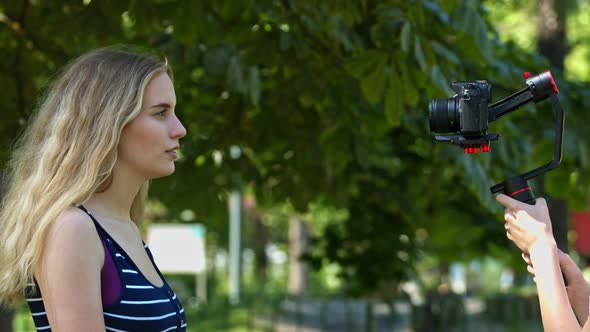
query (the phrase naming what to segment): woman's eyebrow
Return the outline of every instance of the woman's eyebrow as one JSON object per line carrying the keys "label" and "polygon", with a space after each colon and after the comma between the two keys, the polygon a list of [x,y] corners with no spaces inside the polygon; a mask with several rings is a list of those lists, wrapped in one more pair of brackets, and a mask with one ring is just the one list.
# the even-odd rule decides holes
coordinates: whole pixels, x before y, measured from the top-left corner
{"label": "woman's eyebrow", "polygon": [[168,103],[159,103],[159,104],[151,106],[150,109],[153,108],[172,108],[170,104]]}

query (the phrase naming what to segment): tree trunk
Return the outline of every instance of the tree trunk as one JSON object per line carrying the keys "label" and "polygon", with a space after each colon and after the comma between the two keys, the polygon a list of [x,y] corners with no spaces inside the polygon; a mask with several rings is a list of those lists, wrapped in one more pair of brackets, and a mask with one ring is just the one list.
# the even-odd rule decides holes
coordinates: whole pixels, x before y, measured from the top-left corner
{"label": "tree trunk", "polygon": [[297,296],[303,295],[307,293],[308,285],[308,268],[307,263],[302,261],[301,257],[307,249],[308,245],[309,232],[304,222],[300,216],[296,215],[291,218],[289,224],[289,265],[288,288],[288,292],[290,295]]}
{"label": "tree trunk", "polygon": [[254,234],[255,240],[253,248],[255,255],[255,271],[257,279],[264,283],[267,278],[268,258],[266,254],[266,246],[268,243],[268,233],[262,219],[260,215],[256,214],[253,219],[254,227]]}
{"label": "tree trunk", "polygon": [[568,51],[566,35],[567,0],[539,0],[538,15],[539,13],[538,38],[538,51],[549,60],[550,66],[563,72],[564,68],[564,60]]}

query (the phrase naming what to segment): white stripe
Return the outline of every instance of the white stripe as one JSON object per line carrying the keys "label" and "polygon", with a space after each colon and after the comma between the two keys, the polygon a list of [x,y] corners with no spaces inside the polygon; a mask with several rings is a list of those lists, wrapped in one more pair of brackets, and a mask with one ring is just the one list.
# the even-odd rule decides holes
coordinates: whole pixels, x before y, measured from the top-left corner
{"label": "white stripe", "polygon": [[46,312],[42,312],[38,313],[32,313],[32,316],[41,316],[46,314]]}
{"label": "white stripe", "polygon": [[154,287],[152,286],[144,286],[130,285],[126,285],[126,288],[131,289],[151,289]]}
{"label": "white stripe", "polygon": [[122,272],[136,274],[138,274],[138,272],[133,270],[126,269],[122,269]]}
{"label": "white stripe", "polygon": [[165,332],[173,330],[177,328],[177,326],[173,326],[171,327],[170,327],[166,329],[161,331],[161,332]]}
{"label": "white stripe", "polygon": [[176,295],[175,293],[172,299],[172,300],[176,299]]}
{"label": "white stripe", "polygon": [[115,256],[118,257],[122,257],[123,259],[126,258],[122,255],[118,253],[116,253]]}
{"label": "white stripe", "polygon": [[50,328],[49,324],[48,326],[38,327],[36,329],[37,331],[41,330],[45,330]]}
{"label": "white stripe", "polygon": [[125,332],[127,331],[121,330],[120,330],[106,326],[106,330],[110,331],[119,332]]}
{"label": "white stripe", "polygon": [[182,325],[181,324],[181,328],[188,326],[187,325],[187,323],[186,323]]}
{"label": "white stripe", "polygon": [[31,302],[42,301],[42,298],[33,298],[29,299],[26,299],[27,302]]}
{"label": "white stripe", "polygon": [[144,246],[144,248],[147,248],[148,247],[146,243]]}
{"label": "white stripe", "polygon": [[168,299],[165,299],[163,300],[142,301],[121,301],[121,304],[150,304],[161,303],[170,302],[170,300]]}
{"label": "white stripe", "polygon": [[104,315],[108,316],[122,319],[135,320],[157,320],[165,318],[176,315],[178,313],[174,312],[161,316],[141,317],[126,316],[107,313],[105,311]]}

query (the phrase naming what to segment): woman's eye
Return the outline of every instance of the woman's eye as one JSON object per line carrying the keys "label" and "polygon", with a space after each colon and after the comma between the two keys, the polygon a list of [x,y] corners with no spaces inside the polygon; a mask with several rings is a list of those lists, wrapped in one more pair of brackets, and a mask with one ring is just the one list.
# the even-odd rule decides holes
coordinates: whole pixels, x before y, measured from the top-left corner
{"label": "woman's eye", "polygon": [[159,116],[164,116],[166,111],[166,109],[164,109],[159,112],[155,114]]}

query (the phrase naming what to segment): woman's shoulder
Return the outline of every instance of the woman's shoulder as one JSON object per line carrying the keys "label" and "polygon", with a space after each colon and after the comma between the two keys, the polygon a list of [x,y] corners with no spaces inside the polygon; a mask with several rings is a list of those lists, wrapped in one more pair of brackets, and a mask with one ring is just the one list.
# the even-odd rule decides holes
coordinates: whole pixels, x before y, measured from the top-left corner
{"label": "woman's shoulder", "polygon": [[100,258],[102,251],[98,250],[102,245],[96,229],[92,220],[86,213],[78,208],[72,206],[63,211],[54,221],[51,225],[47,234],[45,246],[45,250],[54,250],[66,252],[73,251],[78,254],[83,253],[98,253]]}
{"label": "woman's shoulder", "polygon": [[81,236],[85,238],[89,237],[89,236],[93,238],[97,236],[96,229],[92,220],[86,213],[77,207],[72,206],[61,212],[52,224],[49,231],[49,234],[53,234],[60,237],[69,236]]}

